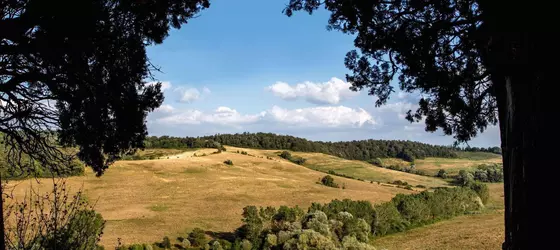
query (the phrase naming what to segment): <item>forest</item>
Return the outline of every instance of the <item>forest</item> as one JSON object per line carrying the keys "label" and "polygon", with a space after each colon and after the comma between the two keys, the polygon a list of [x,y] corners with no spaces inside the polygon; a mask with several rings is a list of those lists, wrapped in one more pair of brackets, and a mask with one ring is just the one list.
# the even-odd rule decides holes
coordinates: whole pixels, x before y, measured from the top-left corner
{"label": "forest", "polygon": [[165,136],[157,137],[155,136],[147,137],[145,142],[146,148],[196,148],[209,147],[216,148],[222,145],[259,149],[288,150],[304,152],[324,153],[351,160],[362,160],[366,161],[370,159],[391,157],[398,158],[411,162],[417,159],[422,159],[428,157],[457,158],[456,151],[473,151],[494,152],[493,148],[460,148],[448,146],[440,146],[411,141],[395,140],[365,140],[341,142],[330,142],[312,141],[302,138],[285,135],[279,135],[271,133],[246,133],[228,134],[218,134],[210,136],[196,137],[175,137]]}

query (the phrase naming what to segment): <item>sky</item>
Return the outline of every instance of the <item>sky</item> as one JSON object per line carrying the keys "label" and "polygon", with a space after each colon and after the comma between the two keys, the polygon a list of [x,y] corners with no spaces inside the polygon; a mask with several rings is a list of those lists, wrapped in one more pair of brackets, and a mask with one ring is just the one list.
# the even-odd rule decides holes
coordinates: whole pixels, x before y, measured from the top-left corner
{"label": "sky", "polygon": [[[281,13],[288,0],[244,0],[236,1],[214,0],[209,8],[178,30],[173,30],[163,44],[148,47],[148,58],[162,70],[154,73],[155,81],[161,82],[165,100],[161,107],[149,114],[147,123],[149,135],[192,136],[247,132],[268,132],[291,135],[319,141],[340,141],[370,139],[391,139],[419,141],[432,144],[449,145],[455,140],[450,136],[445,136],[440,130],[433,133],[424,131],[424,123],[411,123],[405,120],[404,115],[409,109],[415,110],[419,98],[412,94],[396,91],[385,106],[375,107],[375,97],[367,95],[367,91],[355,92],[349,90],[350,83],[346,82],[345,75],[350,72],[344,67],[344,55],[353,48],[354,37],[337,31],[327,31],[328,12],[320,11],[312,15],[300,11],[290,18]],[[499,145],[499,131],[497,127],[490,127],[468,145],[486,147]]]}

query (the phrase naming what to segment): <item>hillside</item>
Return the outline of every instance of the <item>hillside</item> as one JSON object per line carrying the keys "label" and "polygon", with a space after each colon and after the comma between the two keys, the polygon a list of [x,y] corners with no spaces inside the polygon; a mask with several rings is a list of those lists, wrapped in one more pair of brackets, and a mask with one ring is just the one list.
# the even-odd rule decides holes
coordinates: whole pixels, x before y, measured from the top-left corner
{"label": "hillside", "polygon": [[[112,248],[120,237],[124,243],[143,242],[153,242],[160,239],[165,235],[177,235],[195,227],[199,227],[216,232],[229,231],[233,230],[241,225],[241,213],[246,205],[268,206],[295,205],[307,207],[313,202],[325,203],[335,199],[367,200],[375,203],[388,201],[398,193],[411,193],[412,191],[390,186],[381,185],[344,178],[334,177],[335,181],[344,185],[345,189],[328,187],[315,183],[326,174],[291,163],[278,157],[266,158],[273,151],[268,151],[228,147],[226,152],[211,154],[216,149],[204,149],[186,152],[153,160],[120,161],[115,163],[103,177],[98,178],[88,170],[84,176],[69,177],[67,181],[72,190],[76,190],[83,185],[88,198],[96,203],[95,208],[107,221],[101,243],[107,248]],[[21,181],[14,191],[17,197],[23,197],[26,189],[32,184],[36,187],[35,180]],[[43,180],[42,188],[53,184],[48,180]],[[233,160],[233,167],[223,163],[227,159]],[[245,150],[249,155],[239,154],[236,150]]]}
{"label": "hillside", "polygon": [[329,155],[317,153],[294,153],[295,156],[299,156],[307,159],[305,166],[318,171],[325,172],[333,171],[338,174],[342,174],[367,181],[381,182],[384,183],[396,181],[398,180],[406,182],[413,186],[420,185],[430,187],[447,186],[448,184],[442,179],[412,174],[378,167],[362,161],[352,160],[348,160]]}

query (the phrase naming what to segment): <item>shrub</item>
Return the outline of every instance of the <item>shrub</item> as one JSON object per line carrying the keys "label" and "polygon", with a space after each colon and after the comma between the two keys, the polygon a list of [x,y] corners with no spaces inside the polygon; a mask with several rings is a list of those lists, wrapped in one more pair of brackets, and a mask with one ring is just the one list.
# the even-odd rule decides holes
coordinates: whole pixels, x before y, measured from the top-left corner
{"label": "shrub", "polygon": [[388,182],[391,184],[393,184],[399,186],[407,186],[409,185],[408,182],[405,182],[400,180],[396,180],[392,182]]}
{"label": "shrub", "polygon": [[241,151],[241,154],[243,155],[247,155],[249,154],[245,151]]}
{"label": "shrub", "polygon": [[440,169],[437,174],[436,176],[440,178],[446,179],[448,177],[446,171],[444,169]]}
{"label": "shrub", "polygon": [[230,165],[233,165],[233,162],[231,160],[227,159],[228,160],[224,161],[224,164],[232,166]]}
{"label": "shrub", "polygon": [[339,187],[338,184],[335,183],[333,178],[331,177],[333,176],[327,175],[325,176],[321,179],[321,183],[326,186],[337,188]]}
{"label": "shrub", "polygon": [[489,189],[487,185],[479,182],[472,182],[469,187],[471,189],[477,193],[477,194],[480,198],[483,204],[487,204],[488,201],[490,196],[489,191]]}
{"label": "shrub", "polygon": [[425,187],[427,186],[421,185],[420,184],[415,186],[418,188],[424,188],[424,189],[428,187]]}
{"label": "shrub", "polygon": [[288,160],[292,158],[290,157],[292,157],[290,152],[286,151],[284,151],[279,154],[279,155],[281,158],[288,159]]}
{"label": "shrub", "polygon": [[166,249],[170,249],[171,247],[171,242],[169,238],[170,237],[165,236],[164,238],[163,236],[163,239],[161,243],[161,247],[165,248]]}
{"label": "shrub", "polygon": [[474,177],[471,173],[464,170],[460,170],[458,175],[456,177],[456,183],[461,186],[467,186],[474,181]]}
{"label": "shrub", "polygon": [[188,236],[188,240],[192,246],[202,247],[208,243],[205,232],[202,229],[198,228],[194,228]]}
{"label": "shrub", "polygon": [[373,158],[375,159],[371,159],[367,161],[367,162],[371,164],[379,167],[383,167],[383,164],[380,158]]}

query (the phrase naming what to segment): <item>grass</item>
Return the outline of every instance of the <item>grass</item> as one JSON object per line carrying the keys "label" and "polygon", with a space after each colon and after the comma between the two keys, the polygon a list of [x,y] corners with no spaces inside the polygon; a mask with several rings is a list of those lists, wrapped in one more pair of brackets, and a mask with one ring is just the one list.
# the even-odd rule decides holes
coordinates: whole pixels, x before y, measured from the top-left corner
{"label": "grass", "polygon": [[483,213],[478,214],[461,216],[404,232],[374,239],[372,244],[379,249],[415,249],[419,250],[446,249],[501,249],[501,245],[504,237],[504,211],[503,184],[499,183],[489,184],[490,194],[490,199]]}
{"label": "grass", "polygon": [[[107,221],[101,243],[107,249],[115,246],[119,237],[124,244],[156,242],[166,235],[171,238],[178,236],[195,227],[200,227],[206,230],[220,232],[230,232],[241,225],[242,208],[249,205],[278,207],[282,205],[308,207],[313,202],[327,203],[334,199],[368,200],[374,203],[388,201],[398,193],[410,193],[414,191],[332,176],[338,184],[345,184],[345,189],[337,189],[315,184],[325,174],[275,157],[271,160],[265,157],[273,151],[243,149],[253,156],[239,154],[229,149],[219,154],[211,154],[216,149],[202,149],[190,152],[183,152],[168,159],[150,160],[120,161],[111,166],[102,177],[96,177],[88,168],[84,176],[71,177],[67,179],[68,189],[77,191],[82,185],[89,200],[95,201],[95,208]],[[42,180],[39,186],[35,180],[9,182],[10,186],[15,186],[13,192],[16,198],[22,199],[31,184],[46,191],[52,183],[48,180]],[[222,163],[228,158],[236,164],[230,167]],[[209,155],[201,157],[194,157],[205,153]]]}
{"label": "grass", "polygon": [[[413,186],[420,185],[428,187],[446,186],[448,184],[445,181],[437,178],[412,174],[378,167],[362,161],[348,160],[329,155],[317,153],[294,153],[293,155],[302,157],[308,160],[303,166],[322,172],[334,171],[338,174],[342,174],[356,178],[362,179],[368,182],[372,181],[385,183],[399,180],[407,182]],[[390,160],[392,164],[399,160],[393,159],[382,159],[384,164]]]}
{"label": "grass", "polygon": [[435,175],[441,169],[445,169],[448,174],[455,175],[462,169],[467,169],[475,167],[482,164],[497,163],[501,163],[502,159],[500,155],[490,153],[480,152],[459,152],[459,156],[467,158],[427,158],[420,160],[415,160],[415,168],[426,172],[431,175]]}

